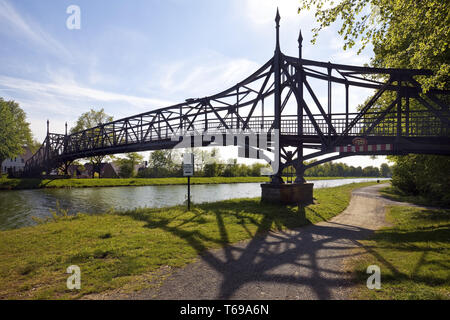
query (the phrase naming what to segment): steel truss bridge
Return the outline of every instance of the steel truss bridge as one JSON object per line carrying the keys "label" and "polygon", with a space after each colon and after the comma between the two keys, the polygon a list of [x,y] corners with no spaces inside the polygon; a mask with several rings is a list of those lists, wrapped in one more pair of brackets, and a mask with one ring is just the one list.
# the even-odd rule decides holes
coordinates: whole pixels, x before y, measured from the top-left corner
{"label": "steel truss bridge", "polygon": [[[117,120],[71,134],[64,134],[50,133],[47,126],[47,135],[41,147],[26,163],[24,174],[28,176],[38,176],[77,159],[101,155],[173,148],[179,144],[173,137],[184,135],[203,136],[206,132],[226,136],[233,130],[261,135],[277,131],[279,135],[279,148],[267,147],[274,155],[280,170],[272,176],[272,184],[282,183],[281,175],[282,169],[290,166],[296,169],[296,183],[302,183],[304,170],[312,166],[351,155],[401,155],[410,153],[450,155],[450,130],[449,91],[432,89],[425,92],[416,78],[429,76],[433,74],[430,70],[373,68],[315,61],[302,58],[302,34],[298,37],[299,57],[286,56],[280,51],[279,30],[280,15],[276,14],[276,45],[273,57],[249,77],[223,92],[203,98],[189,99],[182,103]],[[371,89],[374,93],[369,99],[360,102],[359,112],[349,113],[349,90]],[[327,105],[322,105],[317,93],[313,88],[318,81],[327,89]],[[355,137],[361,137],[367,143],[366,147],[348,147],[353,145]],[[345,113],[332,113],[333,104],[345,105]],[[338,87],[342,90],[341,99],[333,99],[333,91]],[[286,107],[291,99],[296,111],[289,114]],[[236,140],[224,139],[223,145],[236,145]],[[312,163],[308,161],[318,157],[323,159]],[[312,153],[304,154],[304,149],[313,149]],[[212,142],[204,141],[202,146],[210,146]]]}

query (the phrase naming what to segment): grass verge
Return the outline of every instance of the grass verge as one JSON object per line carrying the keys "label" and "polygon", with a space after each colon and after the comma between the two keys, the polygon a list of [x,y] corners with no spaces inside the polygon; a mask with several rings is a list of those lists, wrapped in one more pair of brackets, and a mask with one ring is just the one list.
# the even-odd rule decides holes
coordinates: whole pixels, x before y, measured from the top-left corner
{"label": "grass verge", "polygon": [[411,195],[405,194],[400,191],[392,186],[388,186],[390,187],[383,188],[380,192],[383,196],[387,198],[395,201],[412,203],[417,205],[426,206],[435,206],[440,207],[440,206],[444,207],[448,206],[448,204],[418,195]]}
{"label": "grass verge", "polygon": [[[67,299],[78,298],[91,293],[99,293],[118,288],[126,288],[130,291],[142,289],[158,281],[158,270],[167,266],[171,268],[183,266],[192,261],[206,250],[216,248],[250,238],[268,231],[299,227],[306,224],[327,220],[341,212],[348,206],[353,189],[374,184],[369,182],[315,190],[316,203],[305,208],[306,220],[299,218],[298,206],[280,206],[261,203],[259,198],[249,199],[239,199],[195,205],[192,211],[187,212],[184,206],[160,209],[139,209],[127,212],[92,215],[79,214],[75,216],[63,217],[56,217],[55,221],[32,227],[0,232],[0,299],[43,299],[54,298]],[[69,265],[78,265],[81,269],[81,291],[69,291],[66,287],[66,280],[68,276],[65,272]]]}
{"label": "grass verge", "polygon": [[[15,190],[26,189],[49,188],[74,188],[97,187],[133,186],[164,185],[178,185],[187,183],[187,178],[183,177],[177,177],[173,178],[141,178],[119,179],[101,178],[103,179],[56,179],[52,180],[48,179],[14,179],[0,178],[0,190]],[[191,184],[212,184],[235,183],[256,183],[269,181],[269,177],[191,177]],[[342,179],[348,179],[356,177],[307,177],[306,180],[319,180]]]}
{"label": "grass verge", "polygon": [[[388,208],[387,219],[393,226],[376,231],[372,239],[362,242],[367,253],[352,262],[352,269],[355,270],[358,285],[355,294],[355,298],[366,299],[450,299],[450,209],[438,209],[434,210],[403,206],[393,206]],[[378,265],[381,270],[381,290],[369,290],[365,285],[368,276],[365,269],[370,265]]]}

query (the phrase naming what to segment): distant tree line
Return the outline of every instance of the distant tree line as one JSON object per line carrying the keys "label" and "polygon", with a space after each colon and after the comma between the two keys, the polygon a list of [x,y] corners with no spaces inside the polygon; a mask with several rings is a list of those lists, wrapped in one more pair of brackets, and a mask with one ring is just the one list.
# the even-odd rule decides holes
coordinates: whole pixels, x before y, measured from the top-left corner
{"label": "distant tree line", "polygon": [[[222,176],[227,177],[250,176],[261,176],[261,169],[269,165],[259,163],[255,163],[251,165],[240,164],[234,159],[224,163],[219,160],[217,148],[210,151],[194,149],[195,167],[195,176],[214,177]],[[307,169],[304,176],[315,177],[390,177],[392,174],[391,167],[385,163],[379,168],[371,166],[365,167],[360,167],[349,166],[343,163],[334,163],[330,162]],[[149,159],[149,163],[147,168],[139,171],[136,176],[146,178],[177,177],[182,176],[181,153],[175,150],[158,150],[152,152]],[[289,168],[282,173],[296,172]]]}
{"label": "distant tree line", "polygon": [[[238,164],[235,159],[228,161],[225,163],[219,161],[218,153],[218,149],[215,148],[210,151],[193,149],[195,166],[194,176],[213,177],[219,177],[217,176],[228,177],[260,176],[261,168],[268,166],[264,164],[258,163],[250,165],[242,164]],[[181,153],[175,150],[158,150],[152,152],[149,159],[148,167],[138,172],[137,176],[144,178],[179,177],[183,175]]]}
{"label": "distant tree line", "polygon": [[321,165],[315,166],[306,170],[305,172],[305,176],[310,177],[392,177],[392,169],[388,164],[384,163],[380,166],[380,168],[372,166],[363,167],[359,166],[358,167],[350,166],[344,163],[337,163],[329,162]]}

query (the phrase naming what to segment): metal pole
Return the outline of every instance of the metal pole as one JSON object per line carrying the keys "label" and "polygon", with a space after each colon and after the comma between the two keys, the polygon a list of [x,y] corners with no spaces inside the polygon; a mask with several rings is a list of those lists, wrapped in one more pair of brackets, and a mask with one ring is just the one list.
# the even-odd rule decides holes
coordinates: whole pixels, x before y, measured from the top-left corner
{"label": "metal pole", "polygon": [[[298,86],[299,94],[301,101],[297,101],[297,109],[298,123],[297,132],[299,136],[302,136],[303,132],[303,78],[303,72],[302,65],[300,64],[298,68]],[[300,63],[301,63],[302,55],[302,44],[303,38],[300,30],[298,41],[299,55],[299,59]],[[301,142],[301,149],[303,149],[303,147]]]}
{"label": "metal pole", "polygon": [[328,67],[328,116],[330,124],[328,126],[328,133],[329,139],[331,136],[331,130],[332,112],[332,88],[331,75],[332,71],[331,67]]}
{"label": "metal pole", "polygon": [[236,110],[235,108],[236,115],[236,128],[238,129],[240,128],[239,117],[239,106],[238,108],[239,104],[239,88],[237,88],[236,103]]}
{"label": "metal pole", "polygon": [[398,81],[397,101],[397,140],[402,134],[402,126],[401,122],[402,114],[402,89],[401,87],[402,83],[400,79]]}
{"label": "metal pole", "polygon": [[264,130],[264,97],[262,100],[262,112],[261,125],[261,129]]}
{"label": "metal pole", "polygon": [[180,117],[179,122],[179,128],[180,126],[179,134],[182,135],[183,133],[183,119],[182,110],[182,106],[180,106],[179,109],[179,113]]}
{"label": "metal pole", "polygon": [[188,211],[190,211],[190,176],[188,176]]}
{"label": "metal pole", "polygon": [[280,16],[277,8],[277,12],[275,20],[276,24],[276,46],[274,58],[274,124],[273,128],[278,131],[279,142],[278,151],[275,147],[275,161],[279,163],[277,163],[279,168],[278,173],[272,176],[271,183],[274,184],[280,184],[284,183],[282,178],[281,159],[281,107],[281,72],[280,68],[281,58],[281,53],[279,39]]}
{"label": "metal pole", "polygon": [[346,94],[345,92],[346,98],[346,119],[345,128],[349,127],[348,126],[349,118],[349,84],[347,83],[345,84]]}
{"label": "metal pole", "polygon": [[409,136],[410,131],[409,120],[409,101],[409,92],[406,96],[406,100],[405,109],[406,107],[405,114],[405,122],[406,136]]}
{"label": "metal pole", "polygon": [[65,130],[64,145],[64,152],[67,152],[68,140],[67,138],[68,134],[68,126],[66,121],[65,123]]}
{"label": "metal pole", "polygon": [[304,77],[303,70],[301,62],[302,56],[302,44],[303,38],[300,29],[298,41],[299,56],[299,60],[300,64],[297,71],[297,88],[299,97],[299,101],[297,101],[297,133],[300,139],[299,144],[297,148],[297,157],[298,161],[295,167],[296,175],[295,183],[305,183],[304,177],[303,160],[303,98],[303,81]]}

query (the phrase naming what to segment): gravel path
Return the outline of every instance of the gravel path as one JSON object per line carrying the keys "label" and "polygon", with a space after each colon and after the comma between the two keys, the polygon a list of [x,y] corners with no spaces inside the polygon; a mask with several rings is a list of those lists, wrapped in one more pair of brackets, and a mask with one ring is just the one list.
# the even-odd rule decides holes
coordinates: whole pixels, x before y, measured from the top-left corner
{"label": "gravel path", "polygon": [[353,191],[350,205],[345,211],[328,222],[323,222],[294,230],[283,232],[274,232],[217,250],[209,251],[193,263],[172,273],[157,289],[144,290],[122,298],[129,299],[331,299],[345,299],[350,292],[352,284],[350,280],[351,273],[345,271],[343,260],[359,253],[354,248],[361,247],[358,241],[368,237],[374,230],[387,225],[385,221],[385,206],[394,202],[379,197],[378,190],[387,184],[359,188]]}

